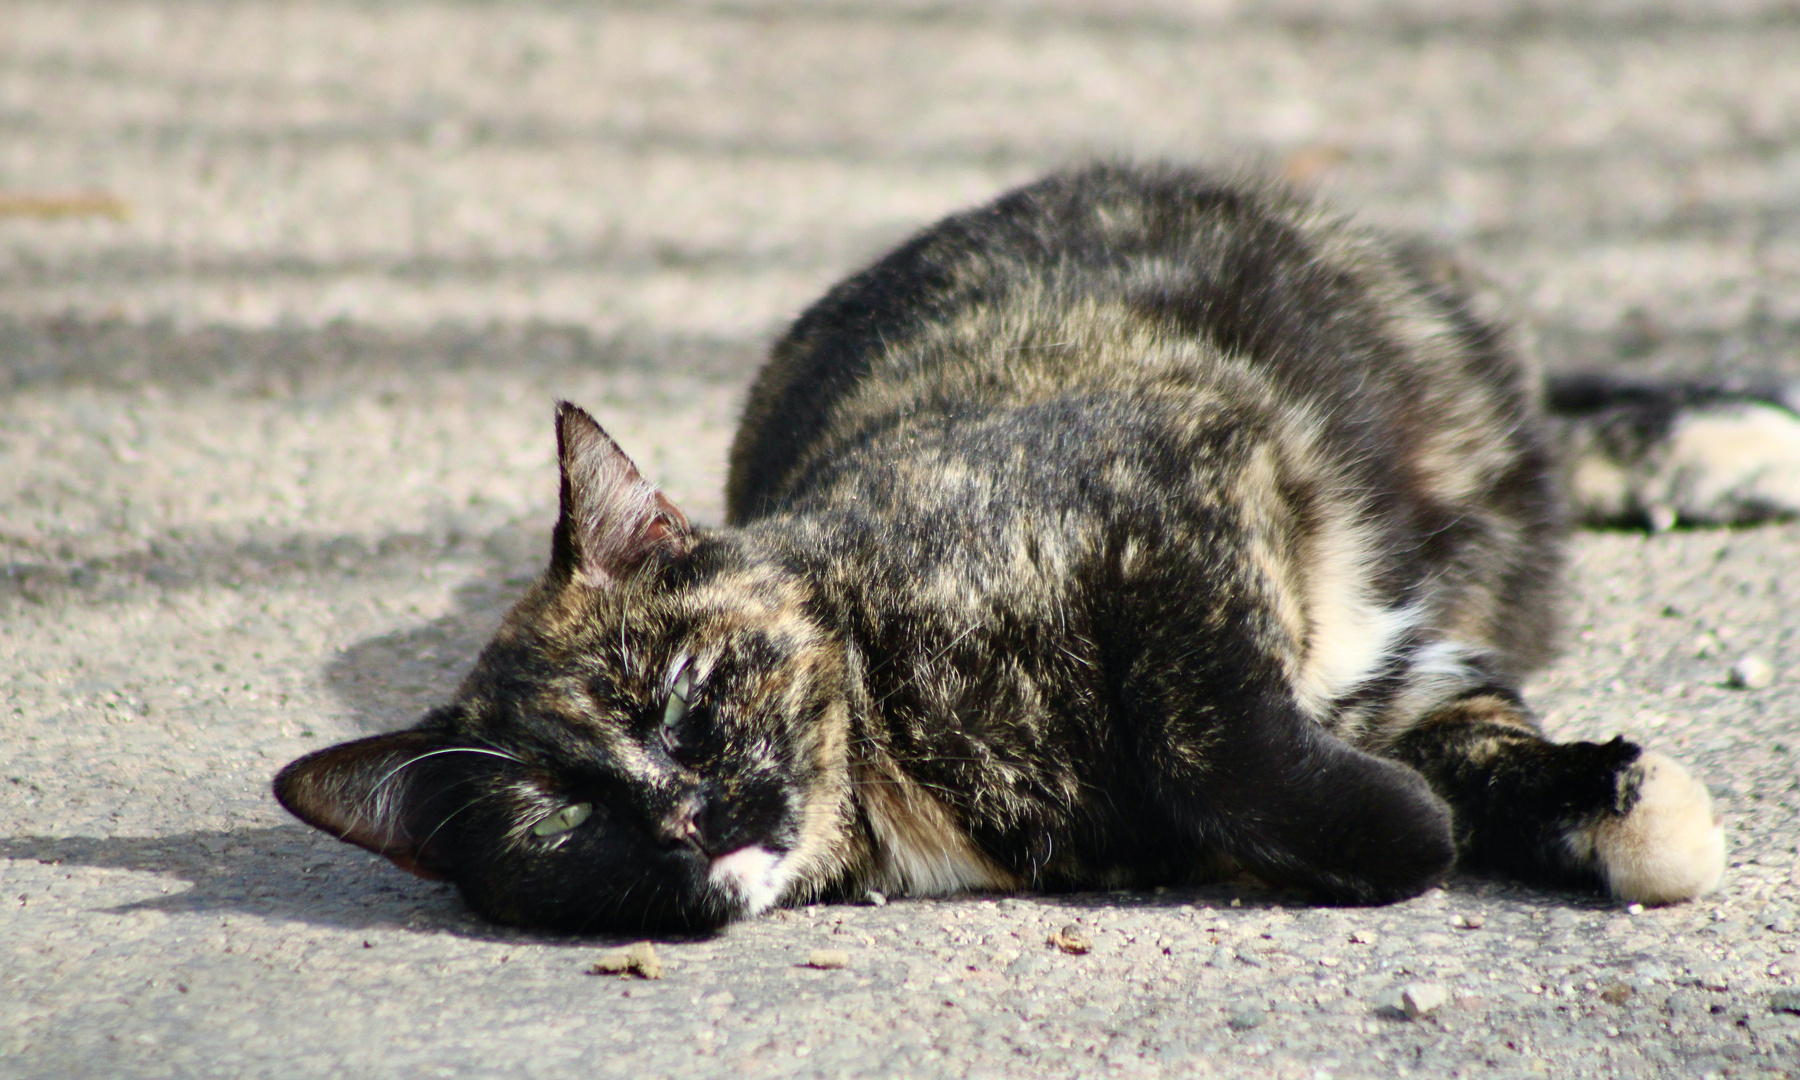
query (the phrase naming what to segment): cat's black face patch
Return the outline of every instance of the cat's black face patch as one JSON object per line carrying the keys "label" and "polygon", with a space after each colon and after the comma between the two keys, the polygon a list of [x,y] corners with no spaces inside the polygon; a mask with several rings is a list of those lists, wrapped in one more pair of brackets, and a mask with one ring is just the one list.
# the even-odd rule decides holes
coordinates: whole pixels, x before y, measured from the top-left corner
{"label": "cat's black face patch", "polygon": [[[617,783],[560,776],[538,768],[477,755],[451,753],[416,765],[422,774],[409,785],[423,840],[418,855],[420,868],[453,880],[473,908],[496,921],[573,932],[679,932],[711,929],[739,914],[739,903],[708,885],[708,860],[699,849],[654,832],[653,809],[640,806]],[[579,822],[560,829],[559,814]]]}
{"label": "cat's black face patch", "polygon": [[519,818],[503,809],[466,815],[463,823],[451,823],[446,848],[462,861],[448,871],[472,906],[497,921],[572,932],[618,932],[635,933],[708,931],[746,913],[747,899],[711,880],[714,854],[674,833],[630,798],[569,785],[560,799],[579,799],[562,806],[593,806],[587,819],[567,832],[543,838],[520,828]]}

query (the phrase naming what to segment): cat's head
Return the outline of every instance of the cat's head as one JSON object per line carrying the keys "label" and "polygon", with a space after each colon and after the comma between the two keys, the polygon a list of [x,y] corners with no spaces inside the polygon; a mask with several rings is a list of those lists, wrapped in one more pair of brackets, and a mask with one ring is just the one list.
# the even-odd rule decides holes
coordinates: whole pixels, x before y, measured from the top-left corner
{"label": "cat's head", "polygon": [[806,583],[738,533],[698,533],[585,412],[565,403],[557,410],[562,502],[548,571],[507,618],[452,702],[411,729],[336,745],[293,762],[274,781],[280,803],[309,824],[383,855],[415,874],[454,881],[475,908],[502,922],[574,931],[708,930],[815,887],[833,874],[847,815],[845,650],[816,616]]}

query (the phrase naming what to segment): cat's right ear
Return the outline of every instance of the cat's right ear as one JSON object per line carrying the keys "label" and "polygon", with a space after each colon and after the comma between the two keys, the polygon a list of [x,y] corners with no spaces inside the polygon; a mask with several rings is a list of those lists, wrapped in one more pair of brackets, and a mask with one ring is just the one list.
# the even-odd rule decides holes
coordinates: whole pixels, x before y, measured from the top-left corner
{"label": "cat's right ear", "polygon": [[604,588],[624,579],[654,553],[681,554],[692,545],[692,529],[685,515],[641,475],[633,463],[587,412],[565,401],[557,403],[557,425],[560,474],[560,514],[553,538],[551,571],[554,575]]}
{"label": "cat's right ear", "polygon": [[426,767],[430,759],[451,748],[434,734],[410,730],[350,741],[315,752],[290,763],[274,780],[274,794],[283,807],[308,824],[385,857],[404,869],[431,880],[443,879],[444,869],[429,841],[438,823],[428,820],[427,806],[435,797],[436,770]]}

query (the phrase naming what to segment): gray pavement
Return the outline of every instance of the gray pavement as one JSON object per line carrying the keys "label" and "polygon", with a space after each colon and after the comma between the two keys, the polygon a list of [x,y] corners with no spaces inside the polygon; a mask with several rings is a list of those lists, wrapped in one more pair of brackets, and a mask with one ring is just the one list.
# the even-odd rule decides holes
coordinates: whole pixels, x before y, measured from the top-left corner
{"label": "gray pavement", "polygon": [[[1800,1016],[1772,1007],[1800,972],[1800,526],[1580,539],[1568,655],[1531,687],[1553,730],[1570,738],[1627,733],[1689,761],[1715,787],[1732,847],[1724,890],[1700,903],[1643,912],[1471,878],[1390,909],[1319,910],[1246,887],[809,908],[779,913],[707,941],[660,942],[661,981],[585,974],[610,941],[547,938],[480,924],[448,892],[290,822],[266,794],[273,770],[308,748],[405,723],[444,695],[543,556],[555,498],[549,401],[584,402],[697,520],[717,521],[725,449],[742,390],[771,334],[830,282],[922,223],[1055,165],[1094,155],[1261,161],[1317,183],[1369,218],[1454,244],[1517,296],[1553,366],[1661,374],[1800,373],[1800,14],[1791,3],[1009,2],[963,0],[547,3],[0,0],[0,907],[0,1076],[1555,1076],[1800,1076]],[[1731,662],[1754,652],[1776,668],[1767,689],[1727,688]],[[1407,1020],[1400,992],[1442,986],[1445,1005]],[[1094,941],[1083,957],[1044,945],[1068,924]],[[845,969],[803,967],[814,948],[845,949]]]}

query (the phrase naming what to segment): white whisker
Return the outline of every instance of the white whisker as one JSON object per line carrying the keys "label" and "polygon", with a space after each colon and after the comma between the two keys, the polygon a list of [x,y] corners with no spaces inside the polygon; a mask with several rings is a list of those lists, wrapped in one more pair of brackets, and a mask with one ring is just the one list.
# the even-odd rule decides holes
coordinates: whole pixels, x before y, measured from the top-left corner
{"label": "white whisker", "polygon": [[345,839],[354,831],[357,823],[366,820],[372,823],[380,821],[387,816],[383,811],[383,803],[387,796],[388,786],[395,777],[411,766],[432,757],[453,753],[472,753],[496,757],[518,764],[525,764],[518,756],[493,748],[471,747],[447,747],[421,753],[397,765],[370,787],[367,802],[367,812],[360,806],[338,839]]}

